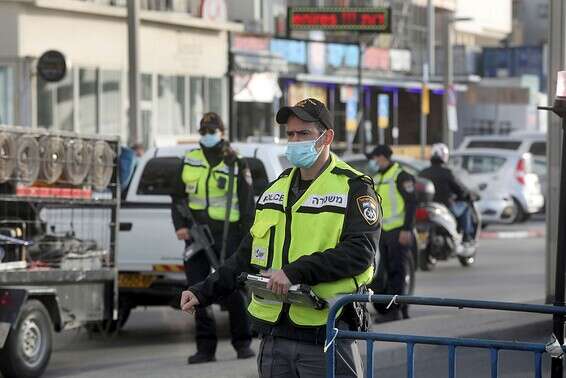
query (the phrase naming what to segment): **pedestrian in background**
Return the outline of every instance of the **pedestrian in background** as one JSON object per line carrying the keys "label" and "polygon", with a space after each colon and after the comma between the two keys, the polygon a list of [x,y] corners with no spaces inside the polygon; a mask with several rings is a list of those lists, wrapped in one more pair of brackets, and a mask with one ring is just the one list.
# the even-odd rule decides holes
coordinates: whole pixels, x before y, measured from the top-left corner
{"label": "pedestrian in background", "polygon": [[[204,114],[200,124],[200,147],[187,152],[178,179],[178,189],[173,197],[172,216],[177,238],[185,241],[187,247],[192,241],[187,221],[178,210],[177,206],[184,198],[188,198],[188,205],[197,223],[209,226],[214,242],[212,247],[219,258],[222,249],[229,194],[233,196],[229,217],[229,227],[226,243],[226,256],[230,256],[234,253],[244,234],[248,230],[253,214],[253,192],[251,174],[244,161],[239,158],[224,138],[224,125],[219,115],[213,112]],[[246,304],[244,296],[240,290],[235,290],[220,300],[221,305],[228,310],[230,318],[230,328],[233,346],[237,353],[237,358],[244,359],[253,357],[255,353],[250,347],[252,337],[249,320],[246,313]],[[194,364],[214,361],[217,345],[216,323],[210,306],[199,306],[195,314],[197,352],[188,358],[188,364]],[[192,286],[205,279],[211,271],[211,263],[203,250],[184,261],[188,285]],[[229,193],[230,174],[234,175],[233,193]]]}

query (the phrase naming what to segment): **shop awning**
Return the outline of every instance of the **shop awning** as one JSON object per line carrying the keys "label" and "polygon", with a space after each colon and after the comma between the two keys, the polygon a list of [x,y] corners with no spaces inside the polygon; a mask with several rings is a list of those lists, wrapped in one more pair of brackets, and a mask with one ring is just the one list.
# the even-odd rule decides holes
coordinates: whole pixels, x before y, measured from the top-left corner
{"label": "shop awning", "polygon": [[282,93],[277,81],[277,75],[272,73],[254,73],[252,74],[238,74],[234,75],[234,100],[238,102],[249,102],[272,103],[277,98],[281,97]]}

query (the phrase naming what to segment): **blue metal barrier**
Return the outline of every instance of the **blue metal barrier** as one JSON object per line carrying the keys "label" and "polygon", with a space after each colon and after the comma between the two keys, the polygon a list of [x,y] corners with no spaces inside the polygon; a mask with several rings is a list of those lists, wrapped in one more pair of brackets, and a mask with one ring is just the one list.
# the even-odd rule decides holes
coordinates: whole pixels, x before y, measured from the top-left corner
{"label": "blue metal barrier", "polygon": [[546,353],[545,344],[520,342],[465,338],[436,337],[381,333],[377,332],[359,332],[344,330],[338,330],[335,325],[337,312],[345,305],[354,302],[370,302],[388,304],[394,301],[398,304],[404,304],[481,309],[504,311],[559,315],[562,316],[566,315],[566,307],[515,303],[438,298],[383,295],[367,295],[359,294],[340,297],[330,308],[326,333],[327,343],[326,347],[327,371],[327,377],[334,378],[335,364],[335,339],[354,339],[367,341],[367,360],[366,377],[373,377],[374,363],[373,359],[374,345],[376,341],[403,343],[407,345],[407,378],[414,378],[414,348],[416,344],[448,346],[448,366],[449,378],[456,378],[456,347],[465,347],[486,349],[490,351],[491,378],[498,378],[498,361],[499,351],[504,350],[529,352],[534,353],[535,378],[542,378],[542,355]]}

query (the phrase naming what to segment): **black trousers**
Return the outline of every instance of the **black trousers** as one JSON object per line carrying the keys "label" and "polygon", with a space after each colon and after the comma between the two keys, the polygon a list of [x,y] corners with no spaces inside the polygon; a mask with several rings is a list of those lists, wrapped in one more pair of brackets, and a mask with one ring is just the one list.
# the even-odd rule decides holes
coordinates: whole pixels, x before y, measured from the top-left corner
{"label": "black trousers", "polygon": [[[239,289],[227,297],[222,299],[221,304],[229,313],[231,336],[231,341],[233,346],[236,350],[251,345],[252,335],[249,320],[246,309],[246,299],[241,291]],[[197,352],[209,354],[214,354],[216,350],[217,344],[216,323],[211,306],[204,308],[197,308],[195,312]],[[189,287],[203,280],[209,275],[211,267],[204,251],[198,253],[189,260],[185,262],[185,271]],[[229,234],[226,253],[227,257],[235,252],[241,240],[241,235],[237,232],[231,232]],[[219,259],[222,242],[222,233],[213,234],[215,242],[213,247]]]}
{"label": "black trousers", "polygon": [[[379,248],[380,258],[377,276],[370,286],[376,293],[394,295],[407,295],[408,289],[406,279],[408,272],[407,270],[409,266],[408,261],[411,257],[411,246],[404,246],[399,243],[399,233],[403,229],[399,228],[389,231],[382,231],[379,244]],[[375,303],[374,306],[379,313],[384,314],[388,311],[386,309],[387,305],[379,304]],[[399,311],[399,307],[394,305],[389,308],[389,311]]]}

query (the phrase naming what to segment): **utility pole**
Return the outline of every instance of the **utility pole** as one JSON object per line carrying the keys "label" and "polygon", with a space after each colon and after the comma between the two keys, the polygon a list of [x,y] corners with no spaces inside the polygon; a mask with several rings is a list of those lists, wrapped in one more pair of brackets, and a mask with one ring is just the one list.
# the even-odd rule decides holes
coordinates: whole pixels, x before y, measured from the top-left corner
{"label": "utility pole", "polygon": [[444,52],[444,84],[443,107],[443,140],[447,145],[451,152],[453,149],[453,134],[451,130],[450,131],[448,108],[449,108],[448,100],[449,94],[453,84],[453,55],[452,46],[453,40],[452,36],[453,32],[453,17],[447,13],[445,23],[446,27],[445,29]]}
{"label": "utility pole", "polygon": [[433,3],[433,0],[427,0],[427,35],[428,55],[429,71],[431,79],[435,76],[435,11]]}
{"label": "utility pole", "polygon": [[141,95],[140,90],[139,50],[139,29],[140,25],[139,10],[139,2],[136,0],[128,0],[127,6],[128,24],[128,60],[129,106],[128,141],[130,145],[142,142],[141,141],[139,129],[140,125],[140,99]]}

